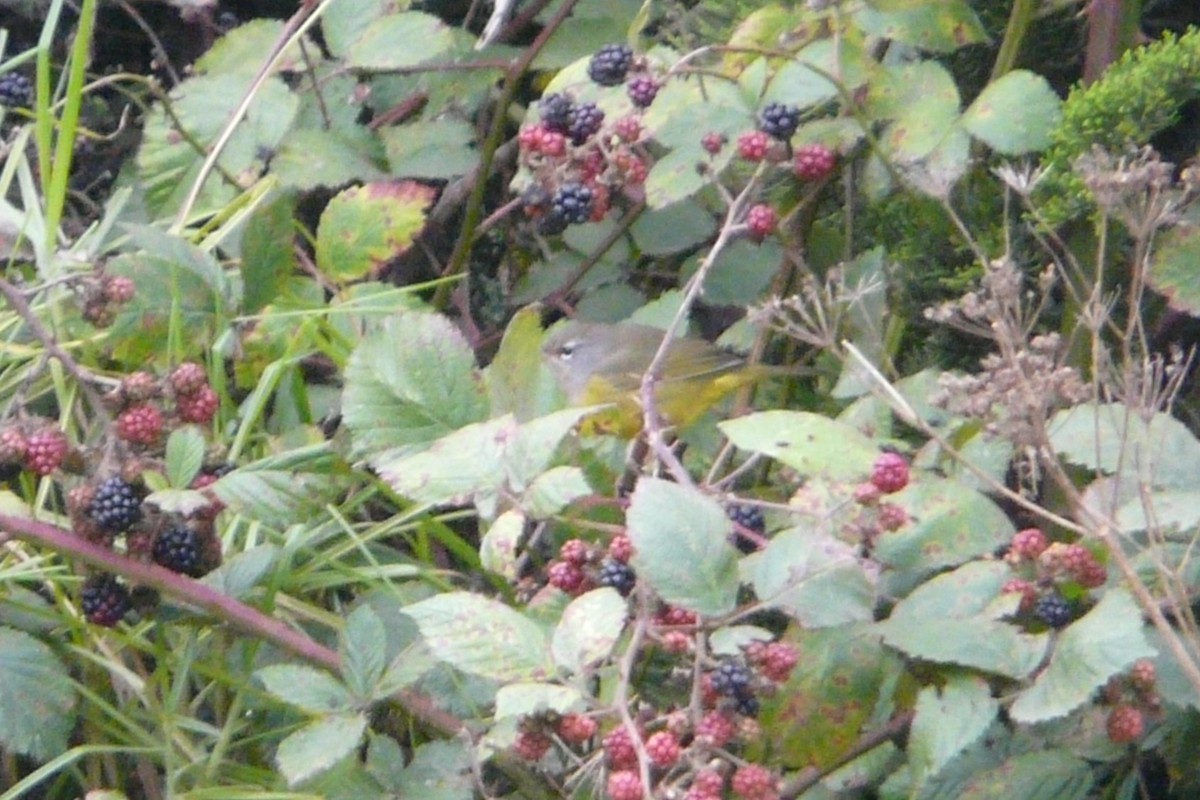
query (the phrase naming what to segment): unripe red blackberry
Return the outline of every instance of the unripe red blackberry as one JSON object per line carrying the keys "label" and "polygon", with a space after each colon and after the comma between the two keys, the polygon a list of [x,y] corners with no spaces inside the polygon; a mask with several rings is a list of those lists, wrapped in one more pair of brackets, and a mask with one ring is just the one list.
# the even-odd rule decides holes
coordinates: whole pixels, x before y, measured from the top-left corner
{"label": "unripe red blackberry", "polygon": [[910,475],[908,462],[904,457],[896,453],[885,452],[876,459],[872,469],[871,481],[884,495],[900,491],[908,485]]}
{"label": "unripe red blackberry", "polygon": [[608,763],[615,770],[628,769],[637,766],[637,754],[632,737],[628,729],[621,725],[608,733],[603,740],[603,746]]}
{"label": "unripe red blackberry", "polygon": [[697,772],[693,780],[692,787],[706,794],[714,796],[719,798],[724,788],[724,776],[716,770],[709,769]]}
{"label": "unripe red blackberry", "polygon": [[676,735],[668,731],[658,731],[650,736],[645,743],[646,752],[651,762],[658,767],[669,767],[678,761],[681,753],[681,748]]}
{"label": "unripe red blackberry", "polygon": [[721,711],[715,710],[706,714],[697,725],[696,732],[696,740],[703,745],[718,748],[724,747],[733,738],[736,731],[735,725],[731,718]]}
{"label": "unripe red blackberry", "polygon": [[46,476],[55,471],[63,462],[67,454],[69,447],[65,434],[57,427],[47,426],[34,432],[27,437],[26,444],[25,465],[31,471],[40,476]]}
{"label": "unripe red blackberry", "polygon": [[1143,713],[1135,707],[1128,705],[1118,705],[1111,710],[1106,722],[1106,731],[1111,741],[1120,744],[1125,744],[1133,742],[1141,738],[1144,733],[1145,723]]}
{"label": "unripe red blackberry", "polygon": [[618,562],[625,563],[632,557],[633,551],[632,543],[628,536],[621,534],[613,537],[609,544],[608,551],[609,557]]}
{"label": "unripe red blackberry", "polygon": [[630,115],[623,117],[616,122],[614,126],[614,133],[623,141],[629,143],[635,142],[640,138],[642,131],[642,125],[640,120],[635,116]]}
{"label": "unripe red blackberry", "polygon": [[696,624],[698,620],[697,613],[680,607],[672,606],[664,610],[661,616],[661,623],[665,625],[680,626],[692,626]]}
{"label": "unripe red blackberry", "polygon": [[701,144],[704,150],[710,154],[715,155],[721,151],[728,140],[724,134],[713,132],[709,132],[704,135],[701,140]]}
{"label": "unripe red blackberry", "polygon": [[567,714],[560,719],[558,725],[559,736],[566,742],[572,744],[583,744],[590,740],[597,732],[598,724],[594,718],[579,714]]}
{"label": "unripe red blackberry", "polygon": [[176,411],[181,421],[190,423],[207,424],[211,422],[219,406],[219,400],[214,390],[206,384],[193,394],[176,397]]}
{"label": "unripe red blackberry", "polygon": [[136,292],[136,284],[131,278],[123,276],[105,276],[103,283],[103,293],[106,300],[117,305],[122,305],[132,300]]}
{"label": "unripe red blackberry", "polygon": [[121,382],[121,394],[126,401],[136,403],[142,402],[157,396],[161,389],[159,382],[153,375],[144,371],[137,371],[124,377]]}
{"label": "unripe red blackberry", "polygon": [[209,384],[207,376],[202,366],[193,362],[183,362],[172,371],[169,379],[173,389],[179,395],[184,396],[193,395]]}
{"label": "unripe red blackberry", "polygon": [[1019,559],[1034,561],[1045,551],[1049,544],[1048,540],[1044,532],[1037,528],[1028,528],[1017,532],[1012,538],[1011,552]]}
{"label": "unripe red blackberry", "polygon": [[747,764],[736,771],[731,782],[731,787],[734,794],[746,800],[773,800],[778,796],[775,786],[775,781],[770,771],[761,765],[755,764]]}
{"label": "unripe red blackberry", "polygon": [[866,506],[873,506],[877,504],[881,498],[883,494],[876,485],[870,482],[865,482],[855,487],[854,496],[855,501],[861,505]]}
{"label": "unripe red blackberry", "polygon": [[799,654],[792,645],[781,642],[772,642],[767,645],[759,666],[761,673],[770,680],[781,683],[787,680],[798,662]]}
{"label": "unripe red blackberry", "polygon": [[520,758],[531,762],[540,760],[549,750],[552,745],[552,740],[542,732],[533,730],[521,730],[518,735],[514,746],[514,750]]}
{"label": "unripe red blackberry", "polygon": [[1007,581],[1001,588],[1001,593],[1006,594],[1021,594],[1021,599],[1018,610],[1024,613],[1031,612],[1037,600],[1037,590],[1033,583],[1023,579],[1015,578]]}
{"label": "unripe red blackberry", "polygon": [[588,581],[581,567],[573,562],[565,561],[557,561],[550,564],[547,569],[547,579],[550,584],[567,594],[574,595],[580,593]]}
{"label": "unripe red blackberry", "polygon": [[1135,689],[1140,692],[1150,692],[1155,689],[1156,679],[1156,668],[1154,663],[1148,659],[1141,659],[1132,666],[1130,673],[1130,680]]}
{"label": "unripe red blackberry", "polygon": [[91,576],[85,582],[80,593],[80,606],[85,618],[91,623],[107,627],[115,626],[129,610],[131,605],[128,591],[114,575],[104,573]]}
{"label": "unripe red blackberry", "polygon": [[122,439],[132,443],[144,445],[153,445],[158,441],[163,432],[164,420],[161,410],[154,404],[144,403],[129,407],[117,417],[116,424],[117,435]]}
{"label": "unripe red blackberry", "polygon": [[566,138],[561,132],[551,130],[542,124],[523,127],[518,136],[518,140],[521,150],[527,153],[540,153],[548,156],[555,157],[564,155],[566,151]]}
{"label": "unripe red blackberry", "polygon": [[815,144],[801,147],[796,149],[793,164],[794,172],[801,180],[820,180],[828,176],[834,168],[836,161],[834,153],[823,145]]}
{"label": "unripe red blackberry", "polygon": [[27,439],[21,431],[14,427],[10,427],[0,430],[0,463],[19,463],[25,460],[28,449]]}
{"label": "unripe red blackberry", "polygon": [[764,239],[774,231],[778,221],[777,213],[767,204],[756,204],[749,209],[746,218],[746,224],[752,238],[760,241]]}
{"label": "unripe red blackberry", "polygon": [[610,774],[606,785],[607,795],[611,800],[643,800],[643,789],[640,775],[634,770],[622,770]]}
{"label": "unripe red blackberry", "polygon": [[903,508],[895,504],[889,503],[882,503],[878,509],[878,522],[879,526],[882,530],[891,532],[901,529],[908,521],[908,514]]}
{"label": "unripe red blackberry", "polygon": [[661,636],[661,643],[664,650],[669,653],[677,655],[681,655],[688,652],[691,648],[692,642],[692,636],[682,631],[676,630],[665,631]]}
{"label": "unripe red blackberry", "polygon": [[771,144],[771,139],[767,134],[761,131],[749,131],[740,135],[737,143],[739,155],[744,159],[755,162],[763,160],[768,154]]}
{"label": "unripe red blackberry", "polygon": [[560,547],[559,556],[562,560],[576,565],[581,566],[589,560],[590,548],[587,543],[580,539],[569,539]]}

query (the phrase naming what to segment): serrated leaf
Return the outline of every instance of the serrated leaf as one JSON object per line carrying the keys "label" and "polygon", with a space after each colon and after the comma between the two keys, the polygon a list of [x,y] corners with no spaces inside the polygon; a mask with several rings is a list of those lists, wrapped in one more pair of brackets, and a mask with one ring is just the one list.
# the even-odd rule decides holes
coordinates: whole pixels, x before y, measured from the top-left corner
{"label": "serrated leaf", "polygon": [[413,122],[385,128],[379,133],[385,147],[390,175],[427,179],[450,179],[470,172],[479,163],[479,152],[474,146],[476,135],[474,129],[465,121],[449,118]]}
{"label": "serrated leaf", "polygon": [[886,107],[893,120],[880,142],[893,160],[909,165],[929,156],[950,136],[959,119],[960,98],[955,80],[946,69],[935,61],[922,61],[896,68],[886,81],[879,81],[880,91],[875,104],[881,109]]}
{"label": "serrated leaf", "polygon": [[[195,61],[193,68],[196,73],[238,74],[244,77],[248,83],[262,66],[262,57],[264,53],[272,52],[284,28],[283,21],[261,18],[246,21],[217,39],[207,51]],[[292,43],[284,53],[275,71],[292,69],[304,62],[300,43]]]}
{"label": "serrated leaf", "polygon": [[261,545],[235,554],[225,560],[220,567],[206,574],[202,579],[203,583],[220,592],[236,599],[244,598],[274,566],[281,551],[276,545]]}
{"label": "serrated leaf", "polygon": [[960,752],[982,736],[995,720],[1000,705],[992,695],[988,682],[979,676],[961,675],[951,677],[941,686],[930,686],[922,689],[918,697],[908,742],[909,762],[922,779],[936,774]]}
{"label": "serrated leaf", "polygon": [[189,486],[201,469],[205,455],[206,443],[203,435],[195,425],[186,425],[175,429],[168,438],[165,450],[165,463],[169,485],[176,488],[184,488]]}
{"label": "serrated leaf", "polygon": [[254,210],[247,221],[241,239],[241,271],[244,287],[242,310],[248,314],[257,312],[278,299],[281,290],[296,269],[297,261],[294,244],[295,232],[295,198],[287,193],[280,192]]}
{"label": "serrated leaf", "polygon": [[511,509],[500,514],[487,530],[480,543],[480,560],[483,568],[512,580],[517,578],[518,566],[519,544],[524,535],[527,518],[523,512]]}
{"label": "serrated leaf", "polygon": [[333,3],[324,9],[320,21],[323,39],[331,54],[340,58],[347,56],[363,33],[384,16],[394,12],[396,4],[388,0],[373,0],[369,2],[347,3]]}
{"label": "serrated leaf", "polygon": [[250,464],[223,477],[209,488],[224,503],[246,517],[282,526],[308,516],[310,512],[340,491],[340,482],[329,475],[285,470],[259,469]]}
{"label": "serrated leaf", "polygon": [[756,596],[766,605],[782,609],[807,628],[872,620],[876,597],[873,580],[866,574],[852,547],[836,539],[806,526],[780,532],[772,538],[766,550],[753,557],[752,583]]}
{"label": "serrated leaf", "polygon": [[814,413],[778,410],[757,413],[720,423],[718,427],[739,448],[771,457],[807,476],[822,476],[830,479],[853,480],[867,477],[879,451],[872,441],[853,427]]}
{"label": "serrated leaf", "polygon": [[340,645],[342,675],[349,690],[362,700],[371,699],[375,688],[384,673],[386,657],[386,638],[383,624],[370,605],[362,604],[348,616]]}
{"label": "serrated leaf", "polygon": [[347,49],[347,67],[371,70],[390,70],[413,66],[440,56],[450,51],[454,44],[454,38],[450,29],[438,17],[421,12],[410,11],[399,14],[381,17],[365,28],[352,46]]}
{"label": "serrated leaf", "polygon": [[332,716],[318,721],[288,736],[280,742],[276,752],[276,764],[289,786],[295,786],[331,768],[344,758],[355,752],[366,729],[366,720],[361,714]]}
{"label": "serrated leaf", "polygon": [[1062,717],[1090,700],[1096,689],[1137,660],[1154,656],[1155,652],[1147,640],[1141,611],[1133,597],[1124,589],[1114,588],[1109,590],[1095,607],[1060,633],[1050,662],[1032,686],[1017,697],[1010,710],[1012,718],[1018,722],[1035,723]]}
{"label": "serrated leaf", "polygon": [[354,699],[343,684],[328,673],[309,667],[297,665],[279,664],[257,669],[254,674],[268,692],[283,701],[311,713],[318,714],[350,710],[353,706]]}
{"label": "serrated leaf", "polygon": [[988,84],[962,115],[962,124],[967,131],[999,153],[1012,156],[1045,149],[1050,143],[1051,132],[1058,126],[1061,118],[1061,100],[1043,77],[1025,70],[1015,70]]}
{"label": "serrated leaf", "polygon": [[1159,233],[1147,273],[1148,282],[1155,290],[1166,298],[1170,306],[1193,316],[1200,316],[1200,278],[1194,266],[1200,262],[1200,227],[1193,224],[1180,224]]}
{"label": "serrated leaf", "polygon": [[540,682],[518,682],[503,686],[497,691],[494,718],[498,720],[517,717],[534,717],[550,712],[561,715],[578,710],[584,705],[584,698],[576,687]]}
{"label": "serrated leaf", "polygon": [[592,490],[581,468],[572,466],[560,466],[552,468],[538,476],[528,488],[521,499],[521,505],[534,519],[544,519],[560,512],[575,500],[590,495]]}
{"label": "serrated leaf", "polygon": [[1166,413],[1155,413],[1148,424],[1130,408],[1120,403],[1098,404],[1086,403],[1058,412],[1048,423],[1050,441],[1056,452],[1066,460],[1093,470],[1111,474],[1120,470],[1123,475],[1154,487],[1187,489],[1193,486],[1195,476],[1200,470],[1200,442],[1183,423]]}
{"label": "serrated leaf", "polygon": [[624,629],[629,613],[628,602],[613,589],[606,587],[590,591],[572,600],[564,611],[552,637],[551,651],[558,666],[574,676],[583,673],[609,656]]}
{"label": "serrated leaf", "polygon": [[472,751],[468,742],[457,739],[442,741],[432,741],[421,745],[414,754],[412,760],[402,773],[400,782],[396,787],[396,796],[400,798],[420,798],[424,800],[471,800],[475,795],[472,768]]}
{"label": "serrated leaf", "polygon": [[856,15],[859,26],[868,33],[939,53],[948,53],[965,46],[988,40],[986,31],[976,14],[965,0],[937,0],[905,8],[896,8],[886,11],[868,6],[861,8]]}
{"label": "serrated leaf", "polygon": [[1093,767],[1086,761],[1062,749],[1025,753],[1008,759],[998,767],[977,773],[959,787],[955,800],[1011,800],[1016,797],[1025,800],[1081,800],[1090,796],[1093,782]]}
{"label": "serrated leaf", "polygon": [[271,174],[277,177],[283,186],[301,190],[309,190],[321,187],[340,187],[352,182],[384,182],[390,174],[384,169],[382,148],[378,141],[368,137],[319,128],[298,128],[288,133],[271,161]]}
{"label": "serrated leaf", "polygon": [[646,580],[666,602],[706,615],[717,615],[729,612],[735,605],[738,586],[736,552],[728,541],[733,526],[719,504],[698,490],[660,479],[645,477],[639,481],[631,499],[626,521],[634,552],[631,563],[641,580]]}
{"label": "serrated leaf", "polygon": [[902,617],[888,619],[878,624],[877,628],[887,643],[910,656],[940,663],[956,664],[1014,678],[1024,677],[1036,668],[1047,646],[1046,637],[1024,633],[1008,624],[981,618],[969,619],[917,620]]}
{"label": "serrated leaf", "polygon": [[646,255],[665,255],[688,249],[707,241],[717,228],[717,222],[710,212],[695,202],[685,200],[663,207],[655,206],[638,217],[630,229],[630,233],[639,249]]}
{"label": "serrated leaf", "polygon": [[542,356],[541,349],[545,334],[541,325],[541,308],[535,305],[521,309],[508,324],[498,350],[486,373],[487,386],[493,417],[511,412],[518,421],[523,422],[551,412],[563,406],[562,396]]}
{"label": "serrated leaf", "polygon": [[869,61],[860,37],[843,37],[836,39],[824,37],[802,48],[776,71],[762,98],[762,103],[775,102],[796,106],[803,109],[838,97],[839,89],[829,78],[836,78],[845,90],[852,92],[866,81],[869,74],[867,65]]}
{"label": "serrated leaf", "polygon": [[338,282],[357,280],[379,271],[385,263],[405,253],[424,227],[427,208],[434,199],[435,191],[430,187],[411,181],[393,180],[372,182],[346,189],[329,201],[321,215],[317,230],[316,257],[317,266],[323,274]]}
{"label": "serrated leaf", "polygon": [[506,443],[516,436],[518,426],[510,415],[493,420],[465,426],[437,440],[422,452],[397,457],[385,454],[370,461],[383,481],[400,494],[417,502],[433,504],[464,504],[496,492],[504,483],[505,472],[502,460]]}
{"label": "serrated leaf", "polygon": [[1178,490],[1153,491],[1145,497],[1137,497],[1121,506],[1113,516],[1123,534],[1130,534],[1148,530],[1161,531],[1160,535],[1176,532],[1190,532],[1200,525],[1200,491]]}
{"label": "serrated leaf", "polygon": [[75,726],[76,696],[67,671],[53,651],[46,645],[24,632],[0,627],[0,741],[6,750],[28,756],[38,761],[45,761],[60,756],[69,746],[68,738]]}
{"label": "serrated leaf", "polygon": [[364,338],[348,361],[343,402],[344,421],[351,433],[354,451],[359,457],[379,454],[394,448],[401,448],[397,455],[418,450],[447,434],[488,417],[487,401],[475,369],[474,355],[460,332],[445,318],[436,314],[405,311],[386,321],[379,332]]}
{"label": "serrated leaf", "polygon": [[439,595],[405,607],[404,613],[416,622],[426,643],[438,658],[465,672],[502,681],[544,679],[554,672],[545,636],[539,627],[516,611],[498,602],[465,592],[452,592]]}

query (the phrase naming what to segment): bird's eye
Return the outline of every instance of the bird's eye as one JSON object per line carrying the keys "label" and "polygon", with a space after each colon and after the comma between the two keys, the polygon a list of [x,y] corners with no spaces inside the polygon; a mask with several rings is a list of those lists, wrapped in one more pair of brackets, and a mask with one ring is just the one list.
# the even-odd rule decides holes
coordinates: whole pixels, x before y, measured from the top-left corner
{"label": "bird's eye", "polygon": [[578,343],[575,341],[569,341],[562,344],[559,348],[558,353],[558,357],[563,360],[568,360],[572,356],[576,349]]}

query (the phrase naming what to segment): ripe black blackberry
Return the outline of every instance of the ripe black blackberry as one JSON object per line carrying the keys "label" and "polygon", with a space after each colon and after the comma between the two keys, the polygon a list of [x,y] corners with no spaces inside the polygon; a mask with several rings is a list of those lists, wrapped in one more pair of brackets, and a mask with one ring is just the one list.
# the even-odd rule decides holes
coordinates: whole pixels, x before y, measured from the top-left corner
{"label": "ripe black blackberry", "polygon": [[618,86],[624,81],[632,62],[633,52],[629,46],[624,44],[608,44],[603,46],[592,56],[588,66],[588,74],[592,81],[603,86]]}
{"label": "ripe black blackberry", "polygon": [[135,487],[118,477],[112,477],[101,483],[96,489],[92,500],[88,507],[88,513],[92,520],[104,531],[115,534],[125,532],[141,518],[141,500]]}
{"label": "ripe black blackberry", "polygon": [[200,541],[197,533],[189,527],[182,525],[176,525],[160,532],[155,539],[152,552],[154,562],[175,572],[193,577],[199,577],[202,573],[201,564]]}
{"label": "ripe black blackberry", "polygon": [[631,79],[627,86],[627,92],[633,104],[640,108],[647,108],[652,104],[660,88],[659,82],[647,75],[640,75]]}
{"label": "ripe black blackberry", "polygon": [[538,104],[539,114],[543,124],[547,129],[564,134],[568,133],[570,127],[574,103],[567,95],[559,93],[553,93],[543,97]]}
{"label": "ripe black blackberry", "polygon": [[633,589],[636,582],[636,575],[633,569],[627,564],[607,558],[601,565],[597,581],[600,585],[614,588],[623,596],[627,596]]}
{"label": "ripe black blackberry", "polygon": [[735,660],[724,660],[711,675],[711,686],[717,693],[731,697],[738,697],[751,693],[752,672],[745,664]]}
{"label": "ripe black blackberry", "polygon": [[736,710],[740,713],[748,717],[756,717],[760,709],[760,700],[750,691],[735,695],[736,706]]}
{"label": "ripe black blackberry", "polygon": [[775,139],[786,141],[794,134],[799,124],[800,112],[798,108],[779,103],[773,102],[767,104],[763,109],[760,115],[760,129]]}
{"label": "ripe black blackberry", "polygon": [[1034,614],[1036,618],[1053,628],[1061,628],[1070,623],[1073,615],[1070,603],[1057,593],[1051,593],[1043,596],[1038,599],[1034,608]]}
{"label": "ripe black blackberry", "polygon": [[130,609],[130,597],[128,591],[114,575],[104,573],[90,576],[83,585],[80,596],[80,605],[86,619],[91,623],[107,627],[115,626]]}
{"label": "ripe black blackberry", "polygon": [[574,107],[569,116],[568,132],[573,144],[581,145],[601,129],[606,114],[594,103],[588,102]]}
{"label": "ripe black blackberry", "polygon": [[579,183],[566,183],[559,187],[553,198],[551,216],[557,215],[569,224],[577,224],[585,222],[589,219],[592,210],[593,194],[591,189]]}
{"label": "ripe black blackberry", "polygon": [[34,97],[33,90],[33,85],[29,78],[22,74],[14,72],[8,72],[0,76],[0,105],[11,107],[28,108],[32,106]]}
{"label": "ripe black blackberry", "polygon": [[756,506],[741,504],[737,504],[727,507],[727,514],[731,521],[761,535],[765,532],[765,519],[762,509]]}

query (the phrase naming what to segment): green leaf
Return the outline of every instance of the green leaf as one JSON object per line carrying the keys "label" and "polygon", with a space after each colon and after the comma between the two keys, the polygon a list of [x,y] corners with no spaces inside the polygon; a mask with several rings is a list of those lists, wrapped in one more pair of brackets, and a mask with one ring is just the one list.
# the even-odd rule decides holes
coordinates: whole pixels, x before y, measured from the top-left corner
{"label": "green leaf", "polygon": [[884,37],[935,52],[948,53],[968,45],[987,41],[986,30],[966,0],[934,0],[903,8],[895,8],[889,11],[863,6],[856,14],[858,25],[869,34]]}
{"label": "green leaf", "polygon": [[329,201],[321,215],[317,231],[316,258],[318,268],[327,276],[340,282],[360,279],[378,271],[387,262],[406,252],[425,225],[427,207],[433,202],[435,191],[430,187],[410,181],[393,180],[370,183],[346,189]]}
{"label": "green leaf", "polygon": [[426,643],[438,658],[465,672],[504,681],[523,680],[541,680],[553,674],[553,666],[544,634],[537,625],[509,607],[498,602],[465,592],[449,592],[405,607],[404,613],[416,622]]}
{"label": "green leaf", "polygon": [[327,442],[312,446],[298,448],[245,465],[221,478],[209,488],[224,503],[247,517],[283,526],[302,518],[306,519],[318,508],[343,490],[346,481],[337,473],[344,467]]}
{"label": "green leaf", "polygon": [[852,427],[815,413],[778,410],[757,413],[720,423],[718,427],[732,443],[743,449],[763,454],[797,470],[804,476],[822,476],[829,479],[860,480],[868,476],[879,451],[872,441]]}
{"label": "green leaf", "polygon": [[446,54],[454,47],[454,37],[450,29],[437,17],[422,12],[410,11],[395,15],[380,17],[362,29],[361,35],[346,51],[347,67],[384,71],[413,66]]}
{"label": "green leaf", "polygon": [[716,232],[717,222],[711,214],[697,203],[685,200],[663,207],[655,207],[640,215],[631,227],[630,232],[636,244],[644,255],[667,255],[696,246],[708,240]]}
{"label": "green leaf", "polygon": [[349,690],[360,699],[366,700],[371,699],[375,688],[382,677],[386,666],[386,637],[383,624],[370,605],[364,603],[354,610],[346,620],[346,624],[340,644],[342,675]]}
{"label": "green leaf", "polygon": [[732,529],[729,519],[716,501],[694,489],[661,479],[642,477],[633,493],[627,515],[628,534],[635,549],[632,564],[640,579],[645,580],[657,591],[664,601],[706,615],[718,615],[730,612],[735,607],[738,584],[735,549],[727,542]]}
{"label": "green leaf", "polygon": [[446,318],[433,313],[402,312],[385,322],[381,330],[363,340],[348,360],[342,410],[356,456],[376,455],[393,447],[402,453],[420,449],[452,431],[487,418],[487,401],[475,368],[474,354],[456,327]]}
{"label": "green leaf", "polygon": [[1057,453],[1069,462],[1097,471],[1112,474],[1120,470],[1122,475],[1154,487],[1187,489],[1194,485],[1195,476],[1200,470],[1200,442],[1183,423],[1166,413],[1156,413],[1148,424],[1127,406],[1119,403],[1100,404],[1086,403],[1059,412],[1049,421],[1048,430],[1051,443]]}
{"label": "green leaf", "polygon": [[402,774],[400,783],[395,787],[395,796],[399,798],[420,798],[424,800],[471,800],[475,795],[472,768],[474,761],[470,743],[460,739],[455,740],[433,741],[421,745],[415,752],[412,760]]}
{"label": "green leaf", "polygon": [[498,720],[525,717],[533,717],[550,712],[564,714],[579,710],[584,706],[584,698],[576,687],[540,682],[516,682],[502,687],[497,691],[494,718]]}
{"label": "green leaf", "polygon": [[864,570],[852,547],[807,525],[780,532],[772,538],[766,550],[748,559],[755,594],[763,603],[783,610],[807,628],[872,620],[876,600],[874,582]]}
{"label": "green leaf", "polygon": [[1200,227],[1193,224],[1181,224],[1159,233],[1147,275],[1148,281],[1155,291],[1165,296],[1171,308],[1183,311],[1192,316],[1200,316],[1200,276],[1194,266],[1200,262]]}
{"label": "green leaf", "polygon": [[1014,70],[987,85],[963,114],[962,124],[970,134],[983,141],[999,153],[1012,156],[1042,150],[1049,146],[1051,134],[1061,120],[1061,100],[1043,77],[1025,70]]}
{"label": "green leaf", "polygon": [[527,518],[523,512],[511,509],[500,514],[488,529],[480,543],[480,558],[482,566],[486,569],[510,580],[515,580],[518,576],[518,558],[520,551],[519,544],[524,535]]}
{"label": "green leaf", "polygon": [[318,721],[290,735],[280,742],[276,752],[276,764],[289,786],[293,787],[335,766],[339,761],[355,752],[367,727],[366,719],[360,714],[332,716]]}
{"label": "green leaf", "polygon": [[916,162],[928,156],[950,136],[959,119],[960,98],[954,78],[943,66],[933,61],[922,61],[897,67],[874,85],[872,99],[876,111],[894,120],[882,138],[881,143],[894,160],[904,163]]}
{"label": "green leaf", "polygon": [[627,601],[611,588],[606,587],[590,591],[572,600],[564,611],[552,637],[551,652],[558,666],[573,675],[579,675],[608,657],[624,629],[629,613]]}
{"label": "green leaf", "polygon": [[1146,497],[1138,496],[1119,507],[1114,517],[1122,533],[1129,534],[1150,530],[1160,531],[1160,535],[1174,531],[1183,532],[1190,537],[1190,532],[1200,525],[1200,491],[1182,490],[1152,491]]}
{"label": "green leaf", "polygon": [[932,686],[922,689],[918,697],[908,741],[909,762],[921,778],[936,774],[959,753],[982,736],[996,719],[999,703],[992,695],[987,681],[976,675],[951,676],[941,687]]}
{"label": "green leaf", "polygon": [[791,105],[804,109],[837,98],[840,89],[829,78],[836,78],[847,91],[853,91],[867,81],[869,59],[864,50],[861,40],[855,37],[844,37],[836,40],[830,37],[824,37],[803,48],[776,71],[762,98],[762,103],[775,102]]}
{"label": "green leaf", "polygon": [[1020,754],[1007,760],[997,768],[977,773],[959,787],[955,800],[1012,800],[1017,797],[1023,800],[1082,800],[1090,796],[1093,782],[1092,766],[1086,761],[1062,749]]}
{"label": "green leaf", "polygon": [[242,263],[241,271],[244,287],[242,310],[250,315],[277,301],[282,289],[297,267],[294,243],[295,225],[295,199],[291,194],[281,192],[254,210],[247,222],[242,235],[241,246]]}
{"label": "green leaf", "polygon": [[204,584],[235,599],[240,599],[246,596],[275,565],[280,555],[280,549],[274,545],[260,545],[227,557],[220,567],[206,574],[202,580]]}
{"label": "green leaf", "polygon": [[165,463],[169,485],[176,488],[184,488],[189,486],[201,469],[206,449],[206,443],[203,435],[195,425],[186,425],[175,429],[169,436],[165,450]]}
{"label": "green leaf", "polygon": [[541,308],[535,305],[521,309],[508,324],[498,350],[486,373],[487,386],[492,417],[511,413],[521,422],[546,414],[563,406],[562,396],[542,356],[541,350],[544,334],[541,324]]}
{"label": "green leaf", "polygon": [[575,500],[592,494],[592,490],[581,468],[572,466],[558,466],[550,469],[537,477],[522,496],[521,505],[535,519],[546,519],[560,512]]}
{"label": "green leaf", "polygon": [[382,18],[393,12],[397,5],[389,0],[372,0],[372,2],[350,3],[332,3],[323,10],[320,21],[323,39],[331,54],[339,58],[344,58],[351,53],[354,46],[361,36]]}
{"label": "green leaf", "polygon": [[902,594],[923,577],[944,567],[957,565],[971,559],[988,554],[1009,541],[1015,529],[1007,514],[984,494],[952,481],[936,479],[931,476],[922,476],[902,491],[891,496],[890,500],[906,511],[910,522],[899,530],[880,536],[875,549],[876,558],[891,569],[888,579],[889,590]]}
{"label": "green leaf", "polygon": [[288,133],[271,162],[271,174],[277,176],[283,186],[305,191],[323,187],[338,187],[353,182],[385,182],[389,174],[383,168],[382,148],[376,139],[320,128],[298,128]]}
{"label": "green leaf", "polygon": [[[249,82],[261,67],[263,54],[271,52],[277,44],[284,27],[282,21],[261,18],[250,20],[238,26],[216,40],[211,47],[194,62],[193,69],[198,74],[213,73],[241,75]],[[276,71],[293,70],[304,65],[301,46],[294,42],[284,53]],[[313,46],[309,40],[306,45]]]}
{"label": "green leaf", "polygon": [[[784,261],[783,247],[772,238],[759,243],[740,238],[721,251],[712,267],[704,284],[704,300],[714,305],[729,305],[748,306],[762,300]],[[704,254],[698,253],[687,261],[680,274],[681,283],[693,275],[701,262]]]}
{"label": "green leaf", "polygon": [[479,162],[479,154],[474,145],[476,137],[474,130],[467,122],[455,119],[438,119],[426,121],[417,121],[383,129],[380,133],[386,151],[390,175],[436,180],[453,178],[470,172]]}
{"label": "green leaf", "polygon": [[0,628],[0,743],[8,751],[25,755],[38,761],[46,761],[59,756],[68,750],[70,735],[75,726],[76,695],[67,671],[51,649],[27,633],[7,628]]}
{"label": "green leaf", "polygon": [[1133,597],[1124,589],[1115,588],[1109,590],[1095,607],[1060,633],[1049,665],[1042,671],[1033,685],[1018,696],[1010,710],[1013,720],[1025,723],[1041,722],[1064,716],[1090,700],[1095,690],[1139,659],[1156,655],[1146,637],[1141,611]]}
{"label": "green leaf", "polygon": [[981,618],[964,619],[894,618],[878,623],[877,629],[889,645],[913,657],[939,663],[954,664],[1014,678],[1024,677],[1036,668],[1047,644],[1046,637],[1027,634],[1008,624]]}
{"label": "green leaf", "polygon": [[255,671],[255,676],[269,693],[288,704],[314,714],[345,711],[353,707],[354,699],[344,685],[328,673],[306,666],[281,664],[264,667]]}

